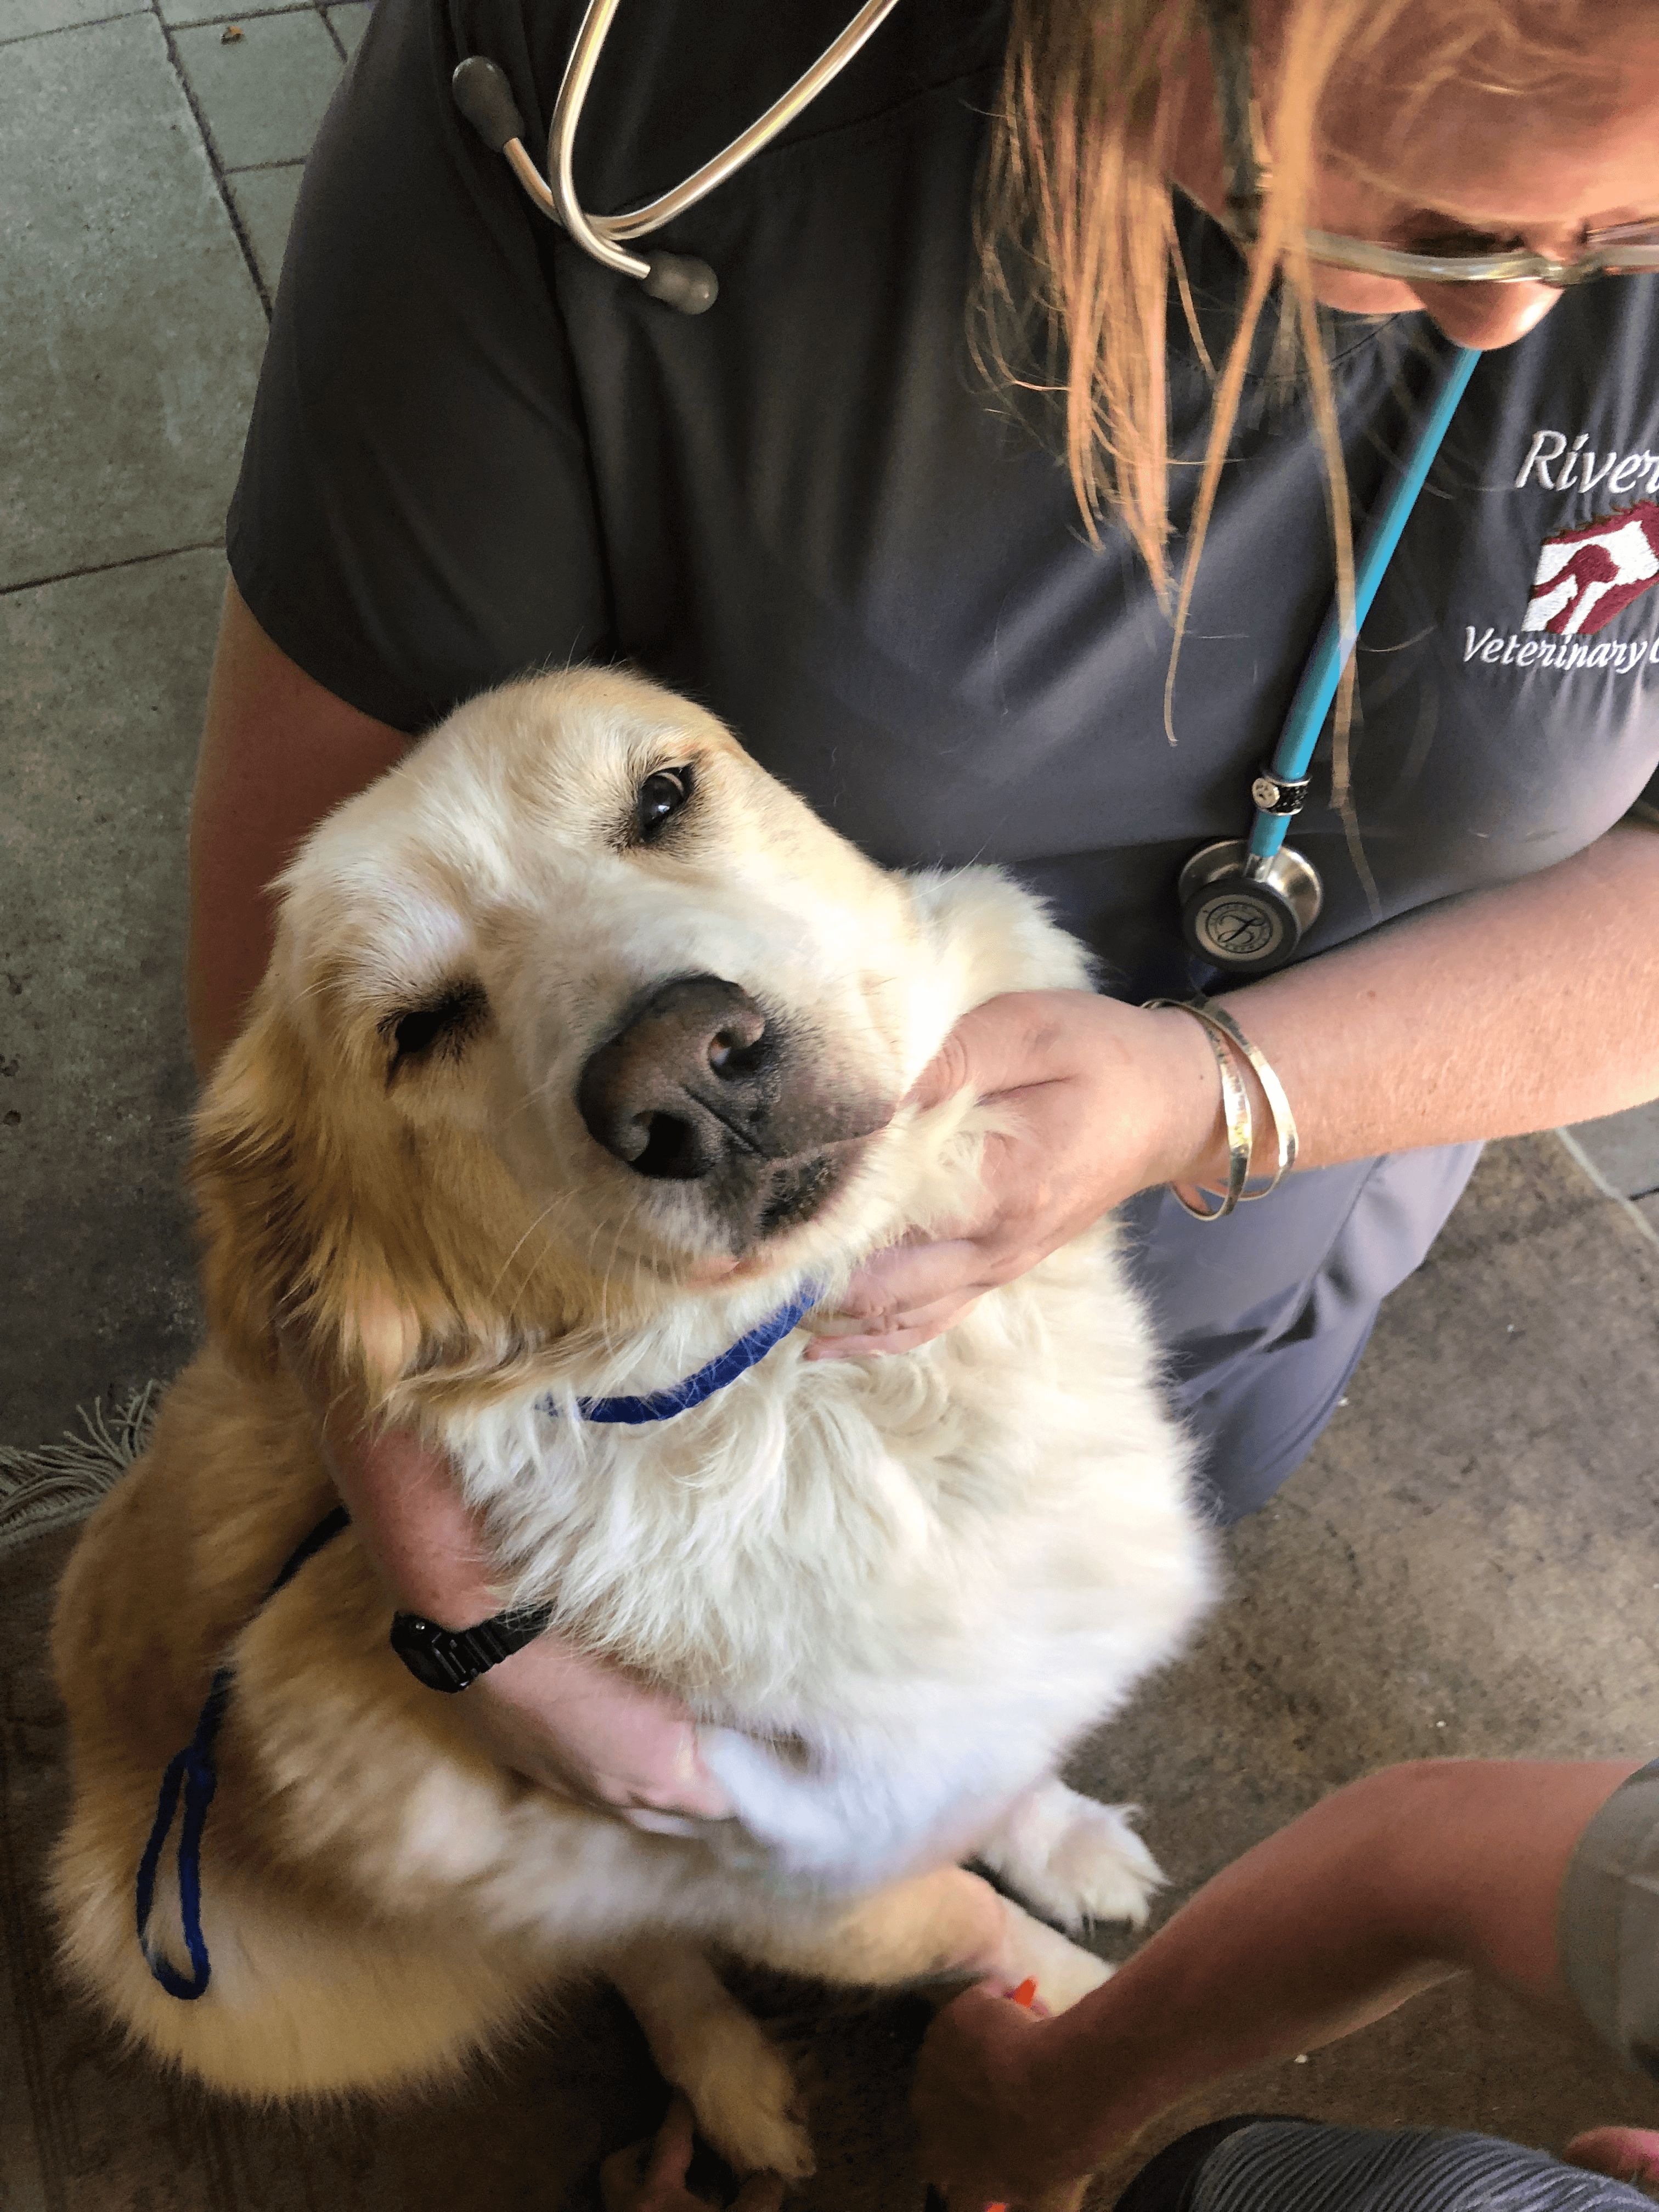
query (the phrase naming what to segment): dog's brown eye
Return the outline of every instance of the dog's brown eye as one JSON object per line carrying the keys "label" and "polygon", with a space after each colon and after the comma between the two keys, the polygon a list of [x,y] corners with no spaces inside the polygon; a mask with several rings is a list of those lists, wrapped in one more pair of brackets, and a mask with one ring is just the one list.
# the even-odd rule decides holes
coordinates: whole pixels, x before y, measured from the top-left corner
{"label": "dog's brown eye", "polygon": [[635,814],[638,835],[641,842],[651,843],[671,818],[683,809],[691,794],[692,774],[689,766],[654,771],[644,779],[636,793]]}
{"label": "dog's brown eye", "polygon": [[396,1074],[400,1067],[441,1046],[455,1054],[480,1022],[488,1006],[483,991],[477,984],[459,984],[430,1004],[389,1017],[380,1026],[390,1039],[393,1052],[387,1075]]}

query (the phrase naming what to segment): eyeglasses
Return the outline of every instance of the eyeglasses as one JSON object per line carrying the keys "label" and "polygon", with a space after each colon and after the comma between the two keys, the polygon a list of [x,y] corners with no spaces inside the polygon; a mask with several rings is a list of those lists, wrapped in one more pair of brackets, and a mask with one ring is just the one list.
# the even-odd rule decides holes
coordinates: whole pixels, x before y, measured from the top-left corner
{"label": "eyeglasses", "polygon": [[1410,247],[1396,247],[1312,229],[1302,233],[1307,252],[1313,260],[1336,267],[1413,283],[1437,284],[1536,283],[1559,289],[1602,276],[1659,271],[1659,221],[1644,221],[1586,231],[1578,253],[1565,262],[1512,241],[1466,234]]}
{"label": "eyeglasses", "polygon": [[[1516,240],[1464,233],[1400,247],[1310,228],[1302,233],[1302,241],[1310,258],[1323,264],[1413,283],[1448,284],[1532,283],[1562,289],[1603,276],[1659,271],[1659,218],[1585,231],[1577,253],[1567,261],[1532,250]],[[1248,246],[1257,238],[1265,184],[1251,86],[1251,56],[1248,0],[1202,0],[1211,50],[1225,179],[1224,225],[1237,243]]]}

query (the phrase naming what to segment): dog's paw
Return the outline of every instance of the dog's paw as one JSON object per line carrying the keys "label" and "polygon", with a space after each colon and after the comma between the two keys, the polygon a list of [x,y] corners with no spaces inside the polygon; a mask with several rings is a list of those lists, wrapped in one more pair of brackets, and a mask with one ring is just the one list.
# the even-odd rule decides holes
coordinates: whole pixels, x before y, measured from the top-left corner
{"label": "dog's paw", "polygon": [[1111,1977],[1112,1966],[1007,1900],[1003,1900],[1007,1918],[1004,1947],[994,1970],[997,1978],[1008,1986],[1017,1986],[1029,1978],[1036,1983],[1038,1998],[1051,2013],[1067,2009]]}
{"label": "dog's paw", "polygon": [[691,2105],[699,2131],[736,2172],[773,2171],[793,2181],[804,2180],[816,2170],[810,2137],[801,2116],[798,2089],[790,2066],[755,2021],[735,2010],[709,2018],[696,2053],[677,2069],[678,2082]]}
{"label": "dog's paw", "polygon": [[1138,1926],[1146,1921],[1152,1896],[1164,1879],[1147,1848],[1128,1824],[1128,1808],[1103,1805],[1052,1780],[1024,1797],[978,1856],[1037,1911],[1073,1929],[1091,1920],[1122,1921]]}

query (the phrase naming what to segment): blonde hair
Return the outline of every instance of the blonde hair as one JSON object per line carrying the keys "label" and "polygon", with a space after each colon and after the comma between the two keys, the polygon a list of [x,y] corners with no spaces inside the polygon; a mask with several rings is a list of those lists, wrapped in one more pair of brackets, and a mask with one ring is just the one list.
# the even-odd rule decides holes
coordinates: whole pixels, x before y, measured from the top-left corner
{"label": "blonde hair", "polygon": [[[975,325],[979,358],[1000,382],[1046,390],[1064,399],[1066,459],[1086,530],[1097,539],[1102,521],[1115,521],[1138,545],[1162,600],[1175,606],[1175,641],[1164,691],[1167,733],[1180,640],[1261,320],[1277,279],[1285,280],[1278,363],[1304,378],[1324,465],[1341,620],[1352,627],[1353,575],[1351,510],[1334,395],[1303,234],[1320,146],[1322,104],[1336,59],[1363,64],[1412,13],[1413,82],[1397,87],[1401,125],[1445,85],[1524,96],[1605,69],[1605,40],[1583,36],[1586,0],[1462,0],[1429,10],[1405,0],[1289,0],[1276,28],[1273,94],[1267,115],[1272,167],[1236,334],[1218,372],[1206,353],[1176,240],[1169,181],[1175,141],[1188,96],[1188,58],[1204,33],[1202,0],[1016,0],[980,226],[981,287]],[[1177,583],[1170,560],[1166,327],[1172,274],[1200,358],[1216,380],[1210,427]],[[1371,888],[1348,796],[1348,736],[1353,691],[1351,662],[1337,700],[1333,791],[1362,880]],[[1006,337],[1034,303],[1045,340],[1039,358]]]}
{"label": "blonde hair", "polygon": [[[1016,0],[979,228],[982,283],[979,355],[1001,381],[1054,390],[1065,399],[1066,455],[1080,508],[1091,533],[1109,517],[1132,536],[1161,590],[1169,583],[1165,324],[1172,270],[1198,339],[1170,205],[1170,158],[1188,94],[1188,58],[1204,32],[1201,0]],[[1237,333],[1220,370],[1195,525],[1208,514],[1261,314],[1276,278],[1283,275],[1328,463],[1338,459],[1309,264],[1299,243],[1318,155],[1322,106],[1334,62],[1363,63],[1411,15],[1413,82],[1394,87],[1401,125],[1447,84],[1522,97],[1606,73],[1609,28],[1604,0],[1458,0],[1428,9],[1411,0],[1286,0],[1276,32],[1274,89],[1267,116],[1273,167]],[[1029,296],[1047,325],[1048,380],[1005,342],[1008,312],[1020,319]],[[1650,0],[1631,0],[1626,13],[1651,21]],[[1601,29],[1592,38],[1584,17],[1599,4]]]}

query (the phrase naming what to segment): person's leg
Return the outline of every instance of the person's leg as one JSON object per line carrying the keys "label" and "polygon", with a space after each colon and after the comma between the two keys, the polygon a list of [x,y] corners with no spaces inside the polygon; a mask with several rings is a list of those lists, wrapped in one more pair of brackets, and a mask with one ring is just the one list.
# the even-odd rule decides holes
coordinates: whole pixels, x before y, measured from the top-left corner
{"label": "person's leg", "polygon": [[1301,1340],[1269,1346],[1247,1361],[1234,1363],[1207,1389],[1182,1398],[1187,1425],[1200,1443],[1200,1477],[1205,1501],[1218,1524],[1231,1524],[1265,1504],[1304,1461],[1339,1405],[1370,1336],[1377,1315],[1373,1307]]}
{"label": "person's leg", "polygon": [[1166,2148],[1136,2176],[1119,2199],[1116,2212],[1650,2212],[1651,2200],[1624,2181],[1565,2165],[1544,2152],[1474,2133],[1346,2128],[1300,2119],[1243,2116],[1195,2130]]}
{"label": "person's leg", "polygon": [[1468,1146],[1410,1153],[1295,1176],[1270,1196],[1211,1226],[1190,1218],[1169,1192],[1145,1194],[1125,1210],[1126,1243],[1133,1273],[1149,1300],[1155,1328],[1169,1354],[1173,1395],[1202,1449],[1202,1470],[1218,1520],[1233,1521],[1262,1504],[1304,1458],[1341,1398],[1385,1297],[1419,1265],[1471,1175],[1480,1148]]}
{"label": "person's leg", "polygon": [[1200,2175],[1212,2153],[1231,2136],[1259,2124],[1296,2125],[1317,2124],[1267,2115],[1245,2114],[1227,2118],[1194,2128],[1169,2144],[1135,2175],[1118,2200],[1114,2212],[1188,2212]]}

